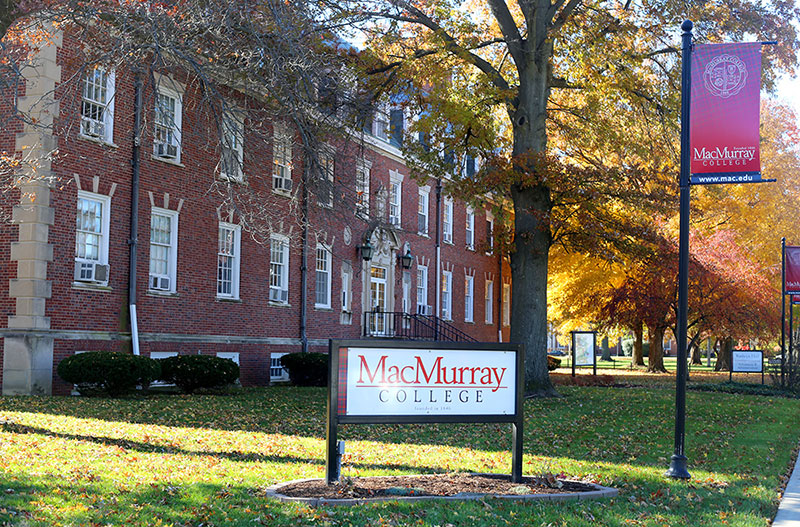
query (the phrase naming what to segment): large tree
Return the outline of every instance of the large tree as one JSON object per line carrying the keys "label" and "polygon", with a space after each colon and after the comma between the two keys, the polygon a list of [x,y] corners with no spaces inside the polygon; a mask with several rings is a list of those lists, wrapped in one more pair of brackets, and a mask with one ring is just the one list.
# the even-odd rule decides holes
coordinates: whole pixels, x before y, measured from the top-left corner
{"label": "large tree", "polygon": [[[602,105],[609,93],[627,94],[617,100],[622,106],[631,96],[648,102],[670,120],[676,117],[667,110],[677,102],[677,29],[683,17],[698,20],[697,34],[702,40],[737,39],[745,34],[782,41],[781,64],[793,65],[795,41],[792,21],[798,16],[793,7],[781,2],[752,3],[743,1],[688,4],[666,0],[631,2],[587,2],[579,0],[516,1],[493,0],[461,2],[450,0],[375,0],[357,2],[358,13],[373,22],[371,43],[382,58],[381,72],[397,70],[415,79],[419,87],[427,86],[427,95],[449,102],[436,108],[459,107],[469,117],[459,125],[448,125],[439,139],[449,149],[476,143],[492,135],[505,138],[506,151],[486,147],[488,182],[484,189],[502,193],[510,202],[513,211],[512,290],[512,340],[526,345],[526,386],[529,393],[552,394],[546,360],[548,255],[556,236],[566,245],[585,241],[580,229],[567,236],[563,230],[576,219],[590,230],[614,237],[612,225],[590,225],[596,219],[608,219],[608,208],[595,215],[596,207],[608,190],[641,186],[641,179],[628,174],[628,166],[602,166],[596,171],[572,173],[556,165],[587,166],[564,151],[548,149],[548,118],[562,110],[580,121],[582,110]],[[569,104],[553,90],[595,93]],[[453,111],[435,117],[446,121],[458,115]]]}

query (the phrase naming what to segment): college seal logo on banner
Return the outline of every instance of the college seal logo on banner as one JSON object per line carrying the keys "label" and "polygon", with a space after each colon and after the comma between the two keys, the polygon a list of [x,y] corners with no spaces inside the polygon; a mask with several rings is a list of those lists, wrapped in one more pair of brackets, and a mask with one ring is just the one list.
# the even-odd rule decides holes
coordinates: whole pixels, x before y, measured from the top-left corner
{"label": "college seal logo on banner", "polygon": [[717,57],[712,60],[706,65],[703,76],[705,88],[712,94],[719,97],[726,98],[736,95],[740,92],[745,85],[747,80],[747,70],[744,62],[734,55],[725,54]]}

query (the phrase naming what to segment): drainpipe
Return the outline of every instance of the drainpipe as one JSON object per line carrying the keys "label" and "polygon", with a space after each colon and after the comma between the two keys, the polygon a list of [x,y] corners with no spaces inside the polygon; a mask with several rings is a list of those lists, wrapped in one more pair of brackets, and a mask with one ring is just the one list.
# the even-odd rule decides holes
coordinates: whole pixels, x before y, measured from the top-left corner
{"label": "drainpipe", "polygon": [[438,177],[436,187],[436,222],[435,227],[436,231],[435,236],[436,258],[436,291],[435,295],[436,301],[436,314],[437,320],[434,333],[435,340],[439,340],[439,318],[441,315],[440,309],[441,291],[441,247],[440,243],[441,207],[441,202],[442,182],[441,177]]}
{"label": "drainpipe", "polygon": [[500,291],[498,301],[499,308],[498,313],[498,342],[503,342],[502,330],[504,313],[503,308],[504,294],[503,271],[503,260],[502,251],[498,247],[499,277],[498,279],[500,287]]}
{"label": "drainpipe", "polygon": [[304,167],[302,174],[302,227],[301,268],[301,289],[300,312],[300,323],[299,327],[302,352],[308,352],[307,320],[308,282],[307,264],[308,242],[308,236],[309,232],[308,225],[308,195],[307,186],[308,180],[306,167]]}
{"label": "drainpipe", "polygon": [[137,272],[138,215],[139,176],[140,172],[141,122],[142,96],[142,82],[140,73],[138,70],[135,74],[134,99],[134,122],[132,156],[131,162],[132,170],[131,193],[130,231],[129,246],[129,273],[128,290],[130,322],[132,341],[132,350],[134,355],[139,355],[139,340],[136,308],[137,296],[136,292]]}

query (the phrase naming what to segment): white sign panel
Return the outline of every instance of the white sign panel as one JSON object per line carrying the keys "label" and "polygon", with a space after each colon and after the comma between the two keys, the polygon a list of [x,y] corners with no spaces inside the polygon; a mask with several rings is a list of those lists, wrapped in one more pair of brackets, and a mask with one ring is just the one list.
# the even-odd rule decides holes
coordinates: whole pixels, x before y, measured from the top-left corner
{"label": "white sign panel", "polygon": [[595,362],[595,351],[594,347],[595,341],[594,333],[582,333],[576,332],[573,339],[575,350],[575,366],[592,366]]}
{"label": "white sign panel", "polygon": [[732,350],[732,371],[737,372],[762,372],[763,366],[762,351],[742,350]]}
{"label": "white sign panel", "polygon": [[[339,415],[355,416],[434,415],[514,415],[516,395],[516,353],[511,351],[467,350],[446,350],[351,347],[340,348],[339,397],[338,405]],[[346,371],[341,370],[346,364]]]}

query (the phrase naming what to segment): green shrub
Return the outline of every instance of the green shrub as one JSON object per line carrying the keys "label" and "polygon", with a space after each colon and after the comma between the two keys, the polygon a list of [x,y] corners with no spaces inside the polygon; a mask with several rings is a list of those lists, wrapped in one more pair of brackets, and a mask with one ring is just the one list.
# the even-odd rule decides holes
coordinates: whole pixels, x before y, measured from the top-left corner
{"label": "green shrub", "polygon": [[547,356],[548,366],[548,371],[552,371],[558,368],[561,364],[561,359],[549,355]]}
{"label": "green shrub", "polygon": [[149,358],[120,352],[97,351],[78,354],[65,358],[58,364],[57,373],[65,381],[76,385],[79,392],[83,395],[102,395],[119,396],[133,390],[138,385],[146,385],[159,378],[161,372],[158,362]]}
{"label": "green shrub", "polygon": [[199,389],[211,389],[224,387],[235,382],[239,375],[239,366],[231,360],[208,355],[179,355],[157,360],[161,366],[161,374],[160,379],[169,383],[173,383],[186,393],[192,393]]}
{"label": "green shrub", "polygon": [[327,354],[311,352],[297,352],[284,355],[281,359],[281,363],[288,373],[292,383],[299,386],[326,386],[328,377],[328,366],[329,358]]}

